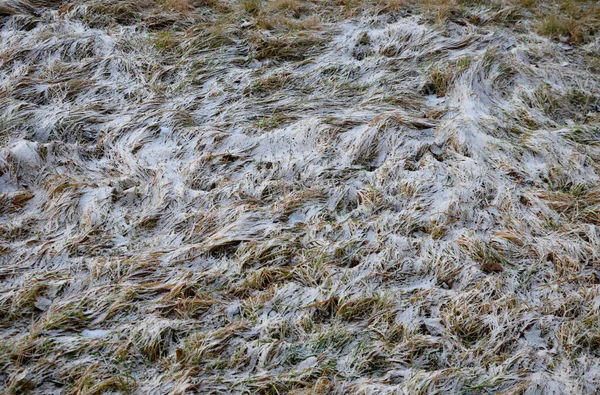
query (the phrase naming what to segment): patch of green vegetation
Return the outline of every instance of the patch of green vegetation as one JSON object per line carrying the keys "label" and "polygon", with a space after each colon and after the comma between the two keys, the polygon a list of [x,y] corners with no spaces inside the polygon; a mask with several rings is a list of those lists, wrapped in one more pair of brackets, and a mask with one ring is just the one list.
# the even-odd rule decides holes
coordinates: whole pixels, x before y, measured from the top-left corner
{"label": "patch of green vegetation", "polygon": [[60,329],[67,330],[76,330],[89,322],[89,317],[86,316],[84,306],[80,303],[71,302],[63,306],[57,307],[48,311],[39,323],[40,328],[44,330]]}
{"label": "patch of green vegetation", "polygon": [[279,127],[289,120],[289,117],[286,117],[283,113],[279,112],[275,112],[271,114],[258,117],[258,119],[255,123],[255,126],[259,129],[267,130],[271,130]]}
{"label": "patch of green vegetation", "polygon": [[434,94],[440,97],[445,97],[454,77],[454,70],[448,65],[445,66],[435,66],[429,71],[425,85],[423,88],[424,94]]}
{"label": "patch of green vegetation", "polygon": [[600,127],[594,126],[577,126],[570,130],[564,137],[569,140],[579,144],[594,146],[600,145]]}
{"label": "patch of green vegetation", "polygon": [[536,14],[538,21],[538,32],[553,39],[560,39],[565,38],[569,42],[573,44],[578,44],[587,41],[593,34],[600,24],[600,6],[597,2],[589,0],[559,0],[557,8],[553,7],[546,8],[538,7]]}
{"label": "patch of green vegetation", "polygon": [[315,54],[324,47],[326,40],[314,34],[304,33],[291,34],[274,37],[269,37],[265,35],[257,34],[252,35],[250,39],[251,51],[254,58],[258,60],[287,61],[302,61]]}
{"label": "patch of green vegetation", "polygon": [[562,14],[552,14],[545,17],[540,21],[538,28],[539,33],[554,39],[559,39],[563,37],[567,38],[571,41],[577,43],[582,41],[584,37],[584,33],[581,26],[577,21]]}
{"label": "patch of green vegetation", "polygon": [[312,344],[313,348],[316,352],[321,352],[327,350],[339,350],[352,341],[353,337],[352,333],[345,328],[341,327],[334,327],[329,330],[322,331],[315,340]]}
{"label": "patch of green vegetation", "polygon": [[283,71],[259,78],[252,82],[245,92],[253,95],[261,96],[265,96],[293,85],[295,79],[292,73],[287,71]]}
{"label": "patch of green vegetation", "polygon": [[469,68],[469,67],[473,62],[473,57],[470,55],[465,55],[456,60],[456,67],[458,71],[462,72]]}
{"label": "patch of green vegetation", "polygon": [[142,20],[142,9],[138,2],[130,1],[94,1],[89,4],[86,14],[83,17],[84,22],[88,23],[91,27],[107,27],[113,24],[126,25],[132,25],[138,23]]}
{"label": "patch of green vegetation", "polygon": [[286,348],[284,360],[284,365],[289,366],[294,366],[303,361],[307,358],[313,355],[309,347],[305,344],[299,343],[294,343],[296,344],[291,344]]}
{"label": "patch of green vegetation", "polygon": [[488,301],[482,299],[485,297],[479,292],[470,292],[461,294],[445,306],[443,308],[440,315],[442,322],[448,331],[462,340],[465,344],[472,345],[486,338],[490,333],[492,329],[490,323],[485,320],[485,314],[490,312],[490,305]]}
{"label": "patch of green vegetation", "polygon": [[153,39],[153,43],[156,48],[162,51],[169,51],[173,49],[177,44],[176,36],[175,32],[168,30],[163,30],[156,33]]}

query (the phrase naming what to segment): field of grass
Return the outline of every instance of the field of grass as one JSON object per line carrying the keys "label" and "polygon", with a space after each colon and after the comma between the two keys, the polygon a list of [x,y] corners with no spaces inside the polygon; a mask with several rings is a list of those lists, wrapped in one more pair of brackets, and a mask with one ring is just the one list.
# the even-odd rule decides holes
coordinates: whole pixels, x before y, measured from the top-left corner
{"label": "field of grass", "polygon": [[587,0],[0,0],[0,394],[126,394],[596,394],[600,388],[600,2]]}

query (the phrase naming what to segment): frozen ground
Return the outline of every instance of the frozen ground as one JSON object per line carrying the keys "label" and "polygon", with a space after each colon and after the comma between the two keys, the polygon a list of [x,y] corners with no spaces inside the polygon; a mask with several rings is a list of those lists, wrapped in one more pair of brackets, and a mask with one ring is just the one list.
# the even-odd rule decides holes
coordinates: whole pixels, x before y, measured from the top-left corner
{"label": "frozen ground", "polygon": [[0,384],[7,393],[132,393],[396,394],[456,393],[591,394],[600,392],[600,75],[599,5],[592,1],[434,1],[170,0],[86,1],[0,0]]}

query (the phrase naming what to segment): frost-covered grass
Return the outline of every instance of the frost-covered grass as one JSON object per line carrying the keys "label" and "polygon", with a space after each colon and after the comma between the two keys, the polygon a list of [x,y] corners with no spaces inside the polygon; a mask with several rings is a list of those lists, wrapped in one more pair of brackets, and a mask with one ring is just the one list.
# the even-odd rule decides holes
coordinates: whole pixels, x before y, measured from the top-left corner
{"label": "frost-covered grass", "polygon": [[6,393],[366,393],[597,393],[600,389],[600,76],[599,6],[597,2],[566,0],[333,0],[92,0],[86,1],[0,0],[0,381]]}

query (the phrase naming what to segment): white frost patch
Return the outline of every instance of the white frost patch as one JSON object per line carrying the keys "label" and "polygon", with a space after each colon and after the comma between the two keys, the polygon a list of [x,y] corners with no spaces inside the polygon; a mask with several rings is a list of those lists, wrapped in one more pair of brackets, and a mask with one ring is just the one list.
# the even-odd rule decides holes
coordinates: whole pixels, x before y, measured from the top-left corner
{"label": "white frost patch", "polygon": [[93,330],[86,330],[88,329],[81,331],[81,336],[92,339],[96,339],[100,338],[105,337],[111,333],[111,331],[109,330],[103,330],[99,329]]}

